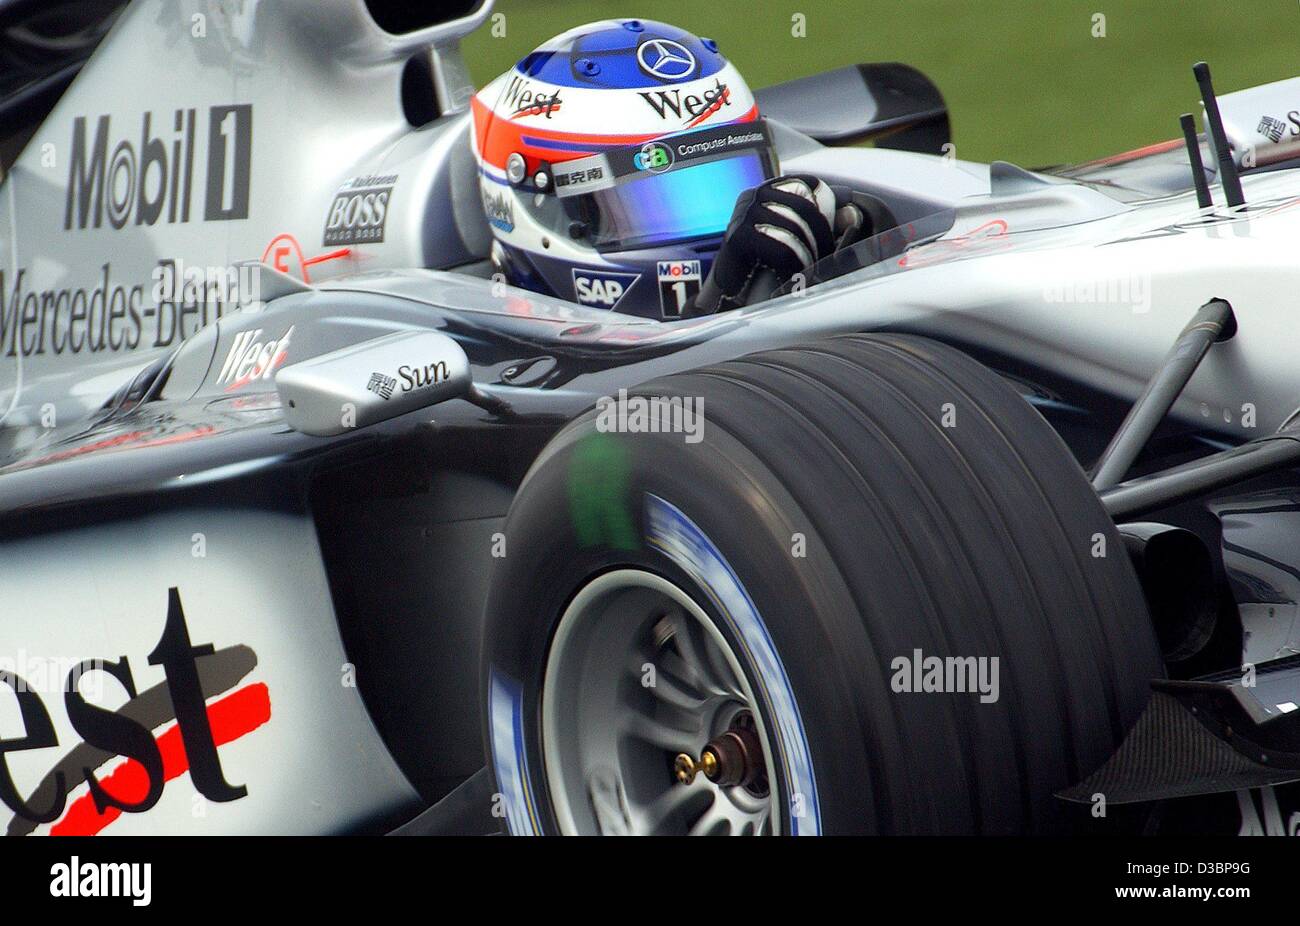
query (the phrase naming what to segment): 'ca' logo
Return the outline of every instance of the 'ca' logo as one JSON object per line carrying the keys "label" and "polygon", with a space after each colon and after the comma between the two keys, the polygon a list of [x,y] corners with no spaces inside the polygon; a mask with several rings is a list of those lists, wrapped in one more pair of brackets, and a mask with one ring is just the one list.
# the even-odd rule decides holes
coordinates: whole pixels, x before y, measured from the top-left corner
{"label": "'ca' logo", "polygon": [[634,166],[639,170],[660,173],[672,167],[674,160],[671,148],[666,145],[658,143],[647,143],[633,158]]}

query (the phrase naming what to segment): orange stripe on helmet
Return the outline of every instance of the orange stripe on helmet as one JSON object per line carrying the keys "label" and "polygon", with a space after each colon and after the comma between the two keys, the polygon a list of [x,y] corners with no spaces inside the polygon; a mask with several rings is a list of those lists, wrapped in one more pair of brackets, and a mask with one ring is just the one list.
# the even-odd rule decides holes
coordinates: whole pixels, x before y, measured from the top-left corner
{"label": "orange stripe on helmet", "polygon": [[[529,174],[537,169],[543,161],[554,164],[589,156],[600,152],[604,147],[639,144],[658,139],[674,133],[614,134],[559,132],[532,125],[525,125],[498,115],[477,96],[470,100],[478,153],[484,163],[504,171],[509,154],[517,152],[525,156]],[[570,150],[533,145],[525,141],[525,136],[535,140],[567,143],[576,146]],[[740,123],[754,121],[759,117],[758,106],[754,106],[734,122]],[[692,129],[716,113],[721,107],[721,101],[708,112],[703,113],[691,124]]]}

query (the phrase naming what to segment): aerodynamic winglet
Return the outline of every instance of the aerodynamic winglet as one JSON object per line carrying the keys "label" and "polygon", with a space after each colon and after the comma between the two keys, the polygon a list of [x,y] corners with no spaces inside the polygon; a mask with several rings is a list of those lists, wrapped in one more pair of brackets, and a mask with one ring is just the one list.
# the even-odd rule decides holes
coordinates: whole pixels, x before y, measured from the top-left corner
{"label": "aerodynamic winglet", "polygon": [[236,263],[236,268],[251,267],[257,274],[261,301],[269,302],[280,297],[296,293],[313,291],[314,287],[295,277],[281,271],[269,264],[261,261],[245,261]]}

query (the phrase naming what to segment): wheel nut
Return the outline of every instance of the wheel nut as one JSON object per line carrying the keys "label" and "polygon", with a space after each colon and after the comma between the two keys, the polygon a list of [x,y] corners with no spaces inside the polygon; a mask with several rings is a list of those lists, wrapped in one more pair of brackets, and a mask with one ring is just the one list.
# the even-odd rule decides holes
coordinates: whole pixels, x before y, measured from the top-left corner
{"label": "wheel nut", "polygon": [[716,756],[716,773],[708,776],[714,783],[724,787],[749,784],[764,767],[759,740],[753,732],[742,728],[732,728],[710,742],[705,751]]}
{"label": "wheel nut", "polygon": [[749,726],[736,726],[716,737],[707,744],[698,761],[688,754],[679,754],[674,761],[674,775],[681,784],[690,784],[701,771],[709,781],[723,787],[742,785],[748,787],[756,782],[764,773],[765,767],[759,739],[755,731]]}
{"label": "wheel nut", "polygon": [[690,784],[699,773],[703,772],[706,778],[712,780],[717,773],[717,755],[707,747],[698,761],[689,755],[684,753],[677,756],[674,763],[674,773],[678,781],[683,784]]}

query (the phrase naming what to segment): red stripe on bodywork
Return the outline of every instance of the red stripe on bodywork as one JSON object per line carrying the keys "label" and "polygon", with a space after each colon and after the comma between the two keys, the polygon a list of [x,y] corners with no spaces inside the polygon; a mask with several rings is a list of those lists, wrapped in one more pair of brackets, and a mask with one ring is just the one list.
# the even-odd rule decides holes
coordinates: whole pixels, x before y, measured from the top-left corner
{"label": "red stripe on bodywork", "polygon": [[189,431],[152,439],[144,439],[154,432],[141,430],[118,435],[30,460],[23,460],[0,469],[2,471],[27,469],[96,452],[123,448],[127,449],[160,446],[182,442],[211,435],[218,433],[216,427],[209,425],[200,425]]}
{"label": "red stripe on bodywork", "polygon": [[[267,722],[271,713],[268,687],[263,683],[255,683],[235,691],[208,706],[208,715],[215,745],[219,746],[241,737]],[[62,819],[51,828],[50,836],[85,836],[96,835],[120,816],[123,811],[111,806],[101,813],[95,807],[93,795],[87,793],[70,804]],[[123,802],[139,802],[148,793],[149,781],[143,765],[130,759],[100,781],[106,791]],[[171,781],[189,770],[179,725],[175,725],[155,738],[163,760],[164,781]]]}
{"label": "red stripe on bodywork", "polygon": [[351,255],[351,248],[346,247],[314,256],[301,261],[304,268],[325,262],[345,258]]}
{"label": "red stripe on bodywork", "polygon": [[1077,165],[1073,165],[1070,169],[1072,173],[1093,168],[1116,165],[1149,156],[1166,152],[1184,146],[1186,142],[1180,138],[1149,145],[1125,152],[1097,159]]}

